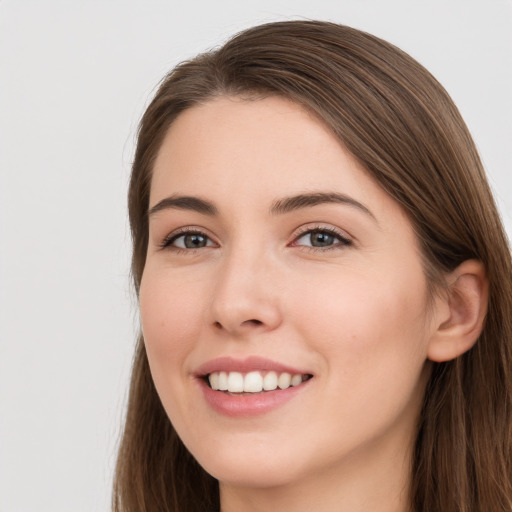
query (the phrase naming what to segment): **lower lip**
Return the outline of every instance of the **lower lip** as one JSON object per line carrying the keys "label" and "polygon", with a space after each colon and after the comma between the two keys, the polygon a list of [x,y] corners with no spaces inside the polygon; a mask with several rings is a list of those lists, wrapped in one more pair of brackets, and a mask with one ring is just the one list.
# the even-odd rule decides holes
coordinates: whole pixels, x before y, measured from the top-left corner
{"label": "lower lip", "polygon": [[259,415],[272,411],[280,407],[299,394],[308,386],[311,379],[302,383],[298,386],[294,386],[283,390],[278,389],[273,391],[269,391],[257,393],[232,394],[211,389],[203,379],[199,379],[200,386],[207,403],[217,412],[224,415],[232,417],[247,417]]}

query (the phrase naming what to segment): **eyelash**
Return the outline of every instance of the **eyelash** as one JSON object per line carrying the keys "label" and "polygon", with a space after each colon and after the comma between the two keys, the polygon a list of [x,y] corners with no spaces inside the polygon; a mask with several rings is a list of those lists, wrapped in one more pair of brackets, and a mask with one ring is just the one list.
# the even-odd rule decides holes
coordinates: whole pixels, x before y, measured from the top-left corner
{"label": "eyelash", "polygon": [[165,238],[160,245],[160,248],[170,250],[177,253],[190,253],[203,248],[183,248],[171,245],[177,240],[181,237],[189,235],[196,235],[204,237],[208,240],[212,239],[202,231],[198,229],[190,228],[181,228],[177,231],[172,233]]}
{"label": "eyelash", "polygon": [[[335,249],[352,246],[353,242],[349,239],[341,232],[335,229],[322,226],[313,226],[309,225],[302,228],[295,236],[291,245],[299,247],[303,250],[318,252],[323,252]],[[188,228],[180,228],[177,232],[173,232],[164,239],[160,245],[160,248],[170,250],[176,253],[189,253],[208,247],[192,248],[183,248],[171,245],[177,240],[182,237],[189,235],[196,235],[204,237],[208,240],[212,241],[212,239],[202,231],[198,229]],[[339,240],[332,245],[324,247],[318,247],[303,245],[297,245],[296,242],[308,234],[321,233],[330,235]]]}
{"label": "eyelash", "polygon": [[[352,246],[353,242],[343,233],[333,228],[321,226],[313,226],[309,225],[300,229],[299,233],[297,233],[291,246],[296,246],[301,248],[301,250],[319,252],[323,252],[342,248]],[[300,245],[296,245],[296,242],[306,235],[316,233],[328,234],[338,240],[332,245],[324,247],[319,247]]]}

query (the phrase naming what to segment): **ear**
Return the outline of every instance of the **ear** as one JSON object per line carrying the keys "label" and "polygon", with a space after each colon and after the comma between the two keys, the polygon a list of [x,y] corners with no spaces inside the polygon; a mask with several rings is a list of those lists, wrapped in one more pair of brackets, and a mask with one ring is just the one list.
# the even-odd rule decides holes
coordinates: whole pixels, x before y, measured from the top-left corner
{"label": "ear", "polygon": [[455,269],[447,278],[448,285],[446,290],[436,302],[435,315],[436,320],[435,331],[429,341],[427,355],[430,360],[437,362],[452,360],[469,350],[475,343],[482,331],[487,311],[488,299],[488,281],[485,269],[482,263],[476,260],[467,260]]}

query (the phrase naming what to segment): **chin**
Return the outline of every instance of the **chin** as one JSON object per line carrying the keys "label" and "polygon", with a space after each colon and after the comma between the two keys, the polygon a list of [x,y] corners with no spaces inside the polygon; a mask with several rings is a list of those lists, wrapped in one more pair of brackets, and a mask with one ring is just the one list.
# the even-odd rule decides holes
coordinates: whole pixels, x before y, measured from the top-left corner
{"label": "chin", "polygon": [[265,488],[285,486],[299,477],[294,472],[290,473],[289,468],[280,468],[269,465],[264,466],[245,463],[231,464],[222,464],[214,463],[209,467],[205,465],[204,469],[221,483],[239,487]]}
{"label": "chin", "polygon": [[198,462],[206,471],[220,482],[232,485],[259,488],[281,486],[300,478],[300,467],[297,463],[296,458],[288,456],[284,453],[277,453],[269,447],[255,452],[251,450],[220,450],[208,453],[205,457],[197,457]]}

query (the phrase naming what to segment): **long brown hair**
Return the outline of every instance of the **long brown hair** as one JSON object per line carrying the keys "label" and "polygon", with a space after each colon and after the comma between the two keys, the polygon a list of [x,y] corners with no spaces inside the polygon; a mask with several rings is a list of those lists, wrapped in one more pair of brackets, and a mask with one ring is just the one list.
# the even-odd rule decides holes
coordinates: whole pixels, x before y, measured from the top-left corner
{"label": "long brown hair", "polygon": [[[410,493],[410,509],[419,512],[495,512],[512,510],[511,431],[512,264],[507,241],[474,144],[460,114],[444,89],[420,64],[399,49],[369,34],[344,26],[318,21],[289,21],[263,25],[242,32],[220,48],[178,65],[163,81],[141,120],[129,191],[129,212],[133,243],[132,275],[137,293],[144,268],[148,239],[148,206],[153,163],[169,126],[183,110],[222,94],[252,97],[276,95],[293,100],[320,118],[409,216],[421,246],[426,274],[433,289],[441,284],[441,276],[469,258],[479,259],[486,267],[490,288],[489,308],[484,329],[474,348],[452,362],[434,363],[424,399],[415,446]],[[219,510],[218,483],[200,467],[180,441],[164,411],[152,381],[143,341],[140,337],[135,354],[126,421],[119,450],[112,506],[116,512],[191,512]]]}

